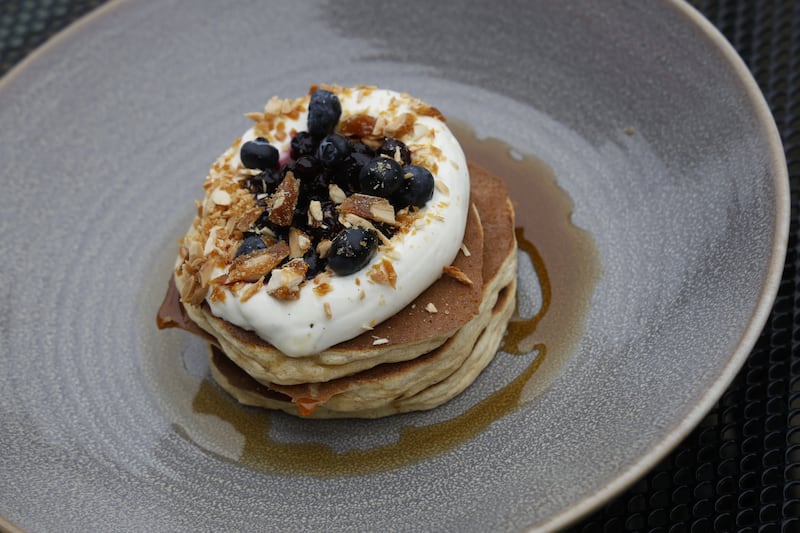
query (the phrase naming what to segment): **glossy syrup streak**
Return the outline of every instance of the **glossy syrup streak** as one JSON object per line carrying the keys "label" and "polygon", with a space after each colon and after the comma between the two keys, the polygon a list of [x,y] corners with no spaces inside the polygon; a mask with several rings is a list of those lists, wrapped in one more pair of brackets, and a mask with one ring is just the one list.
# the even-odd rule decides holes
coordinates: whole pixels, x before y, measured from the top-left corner
{"label": "glossy syrup streak", "polygon": [[[535,355],[526,369],[506,385],[460,415],[451,419],[421,427],[409,426],[400,429],[400,437],[396,442],[366,450],[355,449],[340,453],[323,444],[281,442],[269,437],[271,412],[242,406],[208,379],[203,381],[192,402],[193,412],[214,415],[231,424],[244,438],[244,446],[237,463],[269,472],[320,477],[359,475],[394,469],[436,456],[471,439],[494,421],[507,415],[533,399],[547,388],[566,360],[580,333],[592,291],[599,273],[599,263],[594,244],[589,234],[571,223],[572,203],[566,192],[557,185],[553,171],[542,161],[532,156],[513,156],[509,145],[494,139],[478,139],[468,127],[451,121],[449,125],[459,140],[469,160],[482,166],[505,180],[516,211],[516,231],[520,252],[528,255],[539,280],[541,291],[541,304],[534,316],[522,317],[517,313],[511,320],[501,349],[508,354]],[[177,431],[191,440],[184,428],[175,427]]]}

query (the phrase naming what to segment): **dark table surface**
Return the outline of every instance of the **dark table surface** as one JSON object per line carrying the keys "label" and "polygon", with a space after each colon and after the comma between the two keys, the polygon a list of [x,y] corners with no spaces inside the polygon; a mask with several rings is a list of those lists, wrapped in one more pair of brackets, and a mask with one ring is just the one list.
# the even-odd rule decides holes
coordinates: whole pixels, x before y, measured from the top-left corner
{"label": "dark table surface", "polygon": [[[725,35],[746,62],[762,90],[773,113],[785,147],[791,185],[792,214],[787,258],[778,295],[769,319],[753,351],[733,383],[697,428],[667,457],[633,487],[573,527],[573,531],[608,531],[695,532],[718,531],[800,532],[800,347],[800,302],[798,258],[798,192],[800,188],[800,0],[695,0],[691,2]],[[0,0],[0,77],[58,31],[101,4],[105,0]]]}

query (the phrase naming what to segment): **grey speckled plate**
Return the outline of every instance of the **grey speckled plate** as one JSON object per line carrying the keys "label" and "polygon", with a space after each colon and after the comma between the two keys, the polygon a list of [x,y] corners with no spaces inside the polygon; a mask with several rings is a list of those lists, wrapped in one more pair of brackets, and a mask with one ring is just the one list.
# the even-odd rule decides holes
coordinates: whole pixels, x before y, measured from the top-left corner
{"label": "grey speckled plate", "polygon": [[[416,0],[385,7],[375,2],[170,2],[113,2],[60,35],[0,82],[1,268],[0,356],[0,513],[5,520],[32,531],[143,530],[516,530],[562,526],[606,500],[646,471],[688,432],[726,387],[749,352],[768,314],[782,268],[788,226],[789,196],[783,151],[766,105],[742,62],[712,27],[686,5],[671,1],[467,2],[457,10]],[[178,239],[189,221],[207,165],[248,124],[241,114],[258,109],[270,95],[295,96],[317,81],[345,84],[366,83],[409,91],[439,106],[443,112],[546,162],[574,204],[573,222],[592,236],[601,274],[585,296],[588,310],[564,332],[569,352],[547,354],[561,365],[535,395],[528,390],[505,412],[488,400],[522,373],[535,354],[517,357],[502,353],[467,394],[433,412],[372,422],[311,423],[239,408],[207,382],[202,343],[179,331],[157,332],[153,321]],[[463,436],[448,422],[488,404],[489,423]],[[523,185],[514,200],[527,212],[540,208]],[[531,262],[520,261],[528,288]]]}

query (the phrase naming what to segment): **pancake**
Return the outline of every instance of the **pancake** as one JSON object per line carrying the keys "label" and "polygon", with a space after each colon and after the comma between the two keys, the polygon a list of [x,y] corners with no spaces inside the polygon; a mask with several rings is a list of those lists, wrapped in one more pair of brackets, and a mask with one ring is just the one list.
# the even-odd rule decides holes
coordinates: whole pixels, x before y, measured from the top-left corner
{"label": "pancake", "polygon": [[[482,254],[471,253],[469,257],[482,255],[482,273],[481,301],[478,312],[441,345],[423,355],[399,362],[382,363],[367,370],[330,380],[291,385],[281,385],[257,379],[246,372],[217,349],[212,352],[210,360],[213,377],[223,388],[243,404],[283,410],[289,413],[320,418],[356,417],[371,418],[409,411],[429,409],[442,404],[465,389],[493,358],[515,306],[516,278],[516,247],[513,210],[502,181],[476,165],[470,165],[474,205],[479,213],[486,213],[480,220],[484,236]],[[446,303],[451,308],[458,307],[460,301],[451,294]],[[405,327],[414,328],[414,322],[404,321]]]}

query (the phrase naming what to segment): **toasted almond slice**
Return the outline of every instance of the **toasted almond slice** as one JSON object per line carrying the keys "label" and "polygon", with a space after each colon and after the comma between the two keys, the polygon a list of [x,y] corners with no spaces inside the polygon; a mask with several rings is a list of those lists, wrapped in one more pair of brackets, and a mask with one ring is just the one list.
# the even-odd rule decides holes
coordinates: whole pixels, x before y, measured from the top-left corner
{"label": "toasted almond slice", "polygon": [[264,114],[269,115],[276,115],[280,113],[282,106],[282,102],[280,98],[274,95],[266,104],[264,110]]}
{"label": "toasted almond slice", "polygon": [[363,218],[392,225],[397,225],[394,213],[394,208],[386,198],[356,193],[346,198],[342,204],[340,209],[342,213],[350,213]]}
{"label": "toasted almond slice", "polygon": [[316,250],[320,258],[327,258],[331,245],[331,240],[327,239],[322,239],[317,245]]}
{"label": "toasted almond slice", "polygon": [[392,119],[385,127],[385,132],[395,138],[401,138],[412,132],[413,132],[416,119],[416,115],[413,113],[404,113]]}
{"label": "toasted almond slice", "polygon": [[200,305],[204,300],[209,288],[209,285],[202,286],[194,276],[192,276],[187,278],[186,284],[183,289],[182,293],[181,302],[185,304],[196,305]]}
{"label": "toasted almond slice", "polygon": [[370,134],[374,137],[380,137],[384,136],[387,122],[386,119],[381,116],[378,116]]}
{"label": "toasted almond slice", "polygon": [[245,118],[246,117],[255,122],[259,122],[263,120],[264,120],[264,113],[254,112],[250,112],[245,114]]}
{"label": "toasted almond slice", "polygon": [[262,277],[257,282],[248,284],[244,289],[240,295],[240,299],[242,302],[246,302],[256,294],[263,286],[264,281]]}
{"label": "toasted almond slice", "polygon": [[472,286],[473,284],[472,280],[460,269],[458,267],[450,265],[443,267],[443,272],[461,283],[465,285]]}
{"label": "toasted almond slice", "polygon": [[374,231],[378,236],[384,245],[391,245],[391,240],[387,237],[368,220],[352,213],[346,213],[340,216],[340,222],[346,227],[351,227],[355,226]]}
{"label": "toasted almond slice", "polygon": [[211,193],[210,198],[213,203],[220,206],[225,206],[230,205],[231,201],[231,197],[229,193],[222,189],[216,189]]}
{"label": "toasted almond slice", "polygon": [[209,255],[212,251],[216,249],[216,244],[217,234],[219,227],[214,226],[209,232],[209,234],[204,246],[203,251],[203,255]]}
{"label": "toasted almond slice", "polygon": [[329,198],[336,204],[340,204],[347,199],[347,195],[338,185],[334,184],[329,184]]}
{"label": "toasted almond slice", "polygon": [[288,256],[290,251],[287,242],[280,241],[275,244],[265,249],[261,249],[238,257],[232,261],[229,271],[224,281],[227,285],[241,281],[255,282],[270,272]]}
{"label": "toasted almond slice", "polygon": [[312,242],[308,235],[295,227],[289,229],[289,247],[290,251],[289,256],[292,258],[302,257],[312,246]]}
{"label": "toasted almond slice", "polygon": [[214,261],[205,261],[198,271],[198,278],[201,286],[208,286],[215,267]]}
{"label": "toasted almond slice", "polygon": [[275,224],[286,227],[292,225],[295,209],[299,195],[300,181],[294,178],[293,172],[287,172],[284,178],[281,182],[273,195],[268,199],[267,204],[269,208],[269,220]]}
{"label": "toasted almond slice", "polygon": [[287,114],[291,112],[293,108],[293,104],[294,105],[292,100],[287,98],[288,99],[283,99],[281,102],[281,108],[280,110],[282,114]]}
{"label": "toasted almond slice", "polygon": [[281,268],[273,270],[269,281],[266,286],[266,292],[277,299],[286,300],[295,300],[299,298],[300,290],[300,286],[304,279],[308,268],[307,263],[301,259],[293,259]]}
{"label": "toasted almond slice", "polygon": [[309,202],[308,217],[308,224],[313,227],[318,227],[322,224],[323,218],[323,213],[320,200],[312,200]]}

